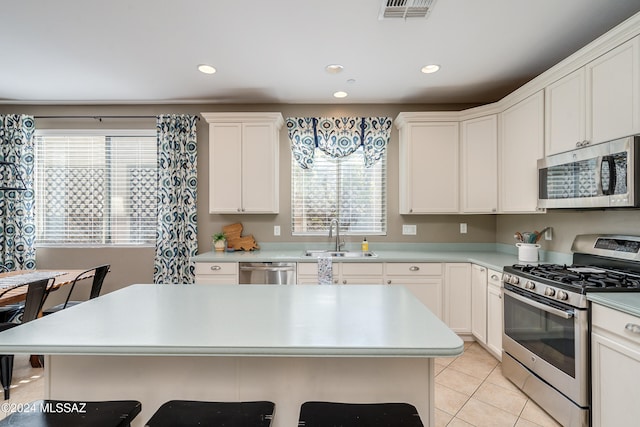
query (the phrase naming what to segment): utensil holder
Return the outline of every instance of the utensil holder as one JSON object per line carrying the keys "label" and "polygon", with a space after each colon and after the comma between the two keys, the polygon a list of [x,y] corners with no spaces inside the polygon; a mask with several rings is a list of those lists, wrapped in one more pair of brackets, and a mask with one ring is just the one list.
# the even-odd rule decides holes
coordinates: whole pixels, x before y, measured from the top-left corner
{"label": "utensil holder", "polygon": [[518,248],[518,260],[522,262],[539,262],[539,248],[542,247],[538,244],[520,243],[515,243]]}

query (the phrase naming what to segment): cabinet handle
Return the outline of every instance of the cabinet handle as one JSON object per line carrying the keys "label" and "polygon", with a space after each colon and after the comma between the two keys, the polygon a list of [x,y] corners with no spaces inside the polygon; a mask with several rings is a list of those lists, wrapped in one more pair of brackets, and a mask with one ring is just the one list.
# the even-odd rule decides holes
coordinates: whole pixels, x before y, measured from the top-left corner
{"label": "cabinet handle", "polygon": [[334,282],[334,284],[338,284],[338,280],[336,280],[338,279],[334,280],[333,284]]}
{"label": "cabinet handle", "polygon": [[497,280],[500,278],[496,275],[494,273],[491,277],[492,280]]}
{"label": "cabinet handle", "polygon": [[347,280],[343,280],[342,284],[343,282],[343,284],[347,284]]}
{"label": "cabinet handle", "polygon": [[418,271],[421,269],[417,266],[412,266],[408,269],[413,272]]}
{"label": "cabinet handle", "polygon": [[387,280],[387,284],[392,284],[392,280]]}
{"label": "cabinet handle", "polygon": [[241,212],[241,209],[239,208],[237,208],[237,212]]}
{"label": "cabinet handle", "polygon": [[210,269],[210,270],[215,271],[221,270],[221,267],[217,265],[213,265],[215,266],[211,266]]}
{"label": "cabinet handle", "polygon": [[411,209],[413,208],[409,209],[409,213],[413,213],[413,209]]}
{"label": "cabinet handle", "polygon": [[640,334],[640,325],[637,324],[627,323],[625,327],[626,330],[632,333],[636,334]]}

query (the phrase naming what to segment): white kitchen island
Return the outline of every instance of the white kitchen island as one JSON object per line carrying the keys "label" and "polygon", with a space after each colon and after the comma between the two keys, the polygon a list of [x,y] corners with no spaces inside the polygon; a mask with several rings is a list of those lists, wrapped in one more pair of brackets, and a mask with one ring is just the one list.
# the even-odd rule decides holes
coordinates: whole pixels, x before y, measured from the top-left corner
{"label": "white kitchen island", "polygon": [[350,402],[406,402],[416,406],[425,426],[434,426],[434,379],[433,358],[460,355],[463,350],[463,341],[403,287],[375,285],[354,286],[178,285],[133,285],[0,334],[0,353],[45,354],[46,398],[78,400],[133,399],[142,401],[142,412],[132,425],[141,427],[163,402],[173,399],[227,401],[270,400],[276,404],[273,427],[296,426],[301,403],[311,400]]}

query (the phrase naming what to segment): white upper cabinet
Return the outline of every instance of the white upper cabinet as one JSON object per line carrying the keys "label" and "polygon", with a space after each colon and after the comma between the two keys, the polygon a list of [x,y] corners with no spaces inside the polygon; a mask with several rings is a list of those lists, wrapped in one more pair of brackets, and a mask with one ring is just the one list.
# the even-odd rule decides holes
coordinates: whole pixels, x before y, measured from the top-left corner
{"label": "white upper cabinet", "polygon": [[545,117],[546,121],[545,140],[546,155],[557,154],[589,144],[595,144],[626,136],[640,132],[640,39],[635,37],[590,62],[585,66],[569,74],[545,88]]}
{"label": "white upper cabinet", "polygon": [[498,141],[497,114],[486,116],[461,122],[461,161],[462,165],[461,172],[462,183],[461,188],[461,213],[496,213],[498,205],[498,182],[497,153]]}
{"label": "white upper cabinet", "polygon": [[587,137],[591,143],[602,142],[626,136],[640,132],[640,36],[637,36],[586,65],[587,87],[587,120],[589,133]]}
{"label": "white upper cabinet", "polygon": [[284,122],[281,113],[201,113],[209,124],[209,213],[278,213],[279,207],[279,131]]}
{"label": "white upper cabinet", "polygon": [[507,213],[528,213],[541,212],[537,209],[538,189],[537,160],[544,156],[544,91],[541,90],[507,109],[501,113],[501,129],[499,141],[500,189],[500,212]]}
{"label": "white upper cabinet", "polygon": [[586,141],[586,119],[585,70],[582,68],[545,87],[545,155],[550,155],[570,150],[580,146]]}
{"label": "white upper cabinet", "polygon": [[459,125],[457,121],[449,122],[424,121],[414,117],[408,118],[401,112],[395,123],[400,132],[400,214],[458,213],[459,208],[458,204],[459,194]]}

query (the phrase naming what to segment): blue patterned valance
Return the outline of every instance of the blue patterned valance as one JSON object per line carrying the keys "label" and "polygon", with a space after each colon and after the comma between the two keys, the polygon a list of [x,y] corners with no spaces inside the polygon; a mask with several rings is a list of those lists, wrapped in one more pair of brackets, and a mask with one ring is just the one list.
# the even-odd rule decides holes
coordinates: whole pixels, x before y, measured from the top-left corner
{"label": "blue patterned valance", "polygon": [[314,161],[314,153],[316,148],[335,158],[345,157],[353,153],[361,146],[363,147],[365,163],[365,167],[371,167],[382,157],[389,139],[392,121],[389,117],[289,117],[286,122],[291,142],[292,154],[299,165],[304,169],[312,169]]}

